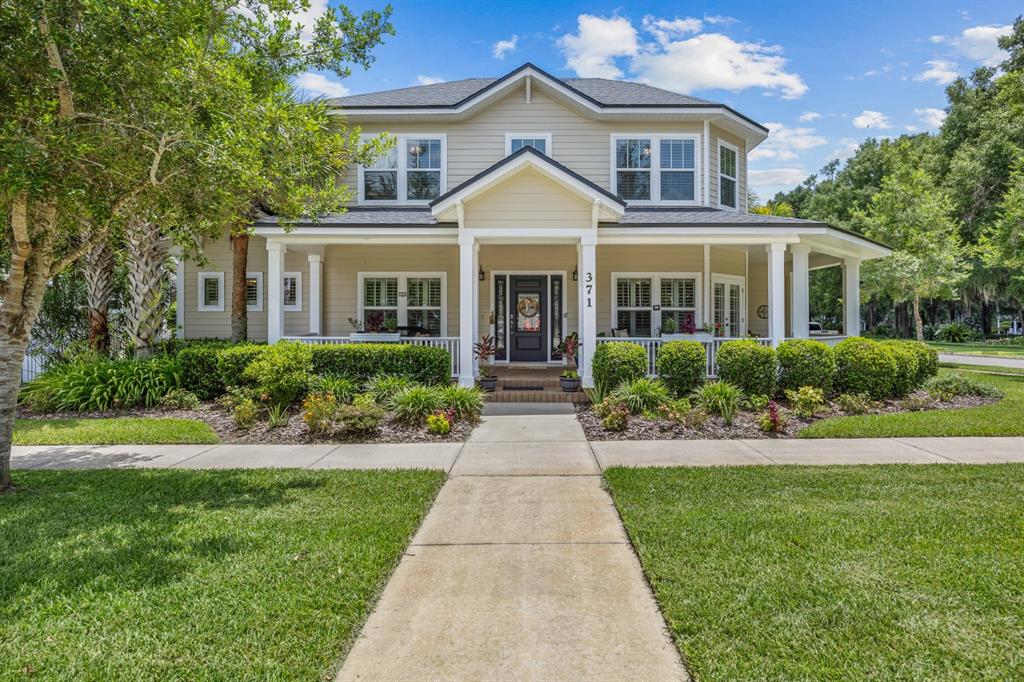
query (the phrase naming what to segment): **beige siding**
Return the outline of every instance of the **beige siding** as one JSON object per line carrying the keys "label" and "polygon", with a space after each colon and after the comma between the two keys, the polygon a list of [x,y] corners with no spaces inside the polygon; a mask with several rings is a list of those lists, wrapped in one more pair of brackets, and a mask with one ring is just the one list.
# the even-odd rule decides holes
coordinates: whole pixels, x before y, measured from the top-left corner
{"label": "beige siding", "polygon": [[539,227],[574,228],[589,227],[591,222],[591,206],[581,197],[567,190],[536,170],[530,169],[520,172],[465,204],[465,227],[472,228],[512,227]]}
{"label": "beige siding", "polygon": [[719,139],[735,146],[738,150],[738,173],[737,194],[738,210],[746,212],[747,208],[746,202],[747,182],[747,164],[744,140],[713,125],[710,128],[711,143],[710,166],[710,188],[711,206],[717,207],[719,194],[718,190],[719,180],[718,172],[719,168]]}
{"label": "beige siding", "polygon": [[763,257],[757,262],[751,261],[747,288],[748,300],[748,331],[760,337],[768,337],[768,319],[762,319],[757,316],[757,307],[768,304],[768,286],[767,263]]}

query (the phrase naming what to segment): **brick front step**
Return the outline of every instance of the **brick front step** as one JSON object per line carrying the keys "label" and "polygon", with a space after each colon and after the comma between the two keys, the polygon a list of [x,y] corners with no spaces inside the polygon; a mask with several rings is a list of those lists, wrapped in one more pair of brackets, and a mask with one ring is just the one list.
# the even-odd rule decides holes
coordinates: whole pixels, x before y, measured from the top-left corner
{"label": "brick front step", "polygon": [[544,387],[540,390],[505,390],[500,381],[495,392],[487,394],[487,401],[492,402],[554,402],[563,403],[586,402],[586,395],[581,391],[570,393],[564,392],[558,387]]}

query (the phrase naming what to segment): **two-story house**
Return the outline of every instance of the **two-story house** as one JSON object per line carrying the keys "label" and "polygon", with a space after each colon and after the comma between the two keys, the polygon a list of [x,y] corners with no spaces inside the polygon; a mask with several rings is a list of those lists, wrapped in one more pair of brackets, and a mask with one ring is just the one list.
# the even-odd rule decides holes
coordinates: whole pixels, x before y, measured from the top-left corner
{"label": "two-story house", "polygon": [[[354,326],[371,321],[402,333],[402,342],[444,345],[452,352],[454,374],[465,385],[474,382],[473,342],[486,333],[495,337],[498,363],[560,363],[557,349],[564,335],[577,331],[581,341],[581,376],[591,384],[590,360],[598,343],[623,336],[649,347],[651,359],[665,336],[695,332],[707,347],[709,372],[713,371],[715,350],[723,339],[752,336],[769,343],[809,335],[809,270],[842,267],[846,335],[859,333],[859,268],[862,261],[890,253],[883,245],[824,223],[752,214],[747,208],[747,156],[770,132],[763,126],[727,106],[633,82],[586,78],[561,80],[528,63],[499,78],[478,78],[332,99],[336,112],[371,136],[385,131],[397,139],[388,155],[344,178],[358,198],[348,210],[283,231],[272,218],[260,221],[249,246],[249,336],[271,342],[292,337],[311,342],[353,343]],[[181,334],[192,339],[229,334],[230,250],[226,239],[205,245],[206,264],[178,264],[178,322]],[[718,329],[715,339],[699,336],[705,326]]]}

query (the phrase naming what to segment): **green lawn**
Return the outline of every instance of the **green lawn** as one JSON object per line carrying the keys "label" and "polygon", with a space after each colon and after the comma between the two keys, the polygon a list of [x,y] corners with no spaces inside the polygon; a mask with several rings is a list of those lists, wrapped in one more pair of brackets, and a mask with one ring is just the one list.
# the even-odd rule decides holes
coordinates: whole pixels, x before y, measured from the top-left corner
{"label": "green lawn", "polygon": [[1024,679],[1024,512],[1020,503],[1024,482],[1023,465],[970,466],[930,465],[923,466],[610,469],[604,475],[676,642],[697,680],[1005,680]]}
{"label": "green lawn", "polygon": [[[798,433],[800,438],[855,438],[878,437],[955,436],[1024,436],[1024,376],[1001,376],[976,372],[969,375],[973,378],[999,388],[1006,396],[1000,401],[986,406],[971,408],[829,418],[816,422]],[[950,371],[943,368],[940,372]]]}
{"label": "green lawn", "polygon": [[1024,343],[1020,344],[951,343],[939,342],[932,341],[927,343],[941,353],[951,353],[992,356],[1024,357]]}
{"label": "green lawn", "polygon": [[23,491],[0,498],[0,679],[127,680],[329,680],[444,480],[441,472],[172,471],[88,471],[15,471],[15,482]]}
{"label": "green lawn", "polygon": [[16,421],[13,441],[15,445],[141,444],[208,444],[219,443],[219,438],[204,421],[185,419],[150,418],[64,418],[58,419],[20,419]]}

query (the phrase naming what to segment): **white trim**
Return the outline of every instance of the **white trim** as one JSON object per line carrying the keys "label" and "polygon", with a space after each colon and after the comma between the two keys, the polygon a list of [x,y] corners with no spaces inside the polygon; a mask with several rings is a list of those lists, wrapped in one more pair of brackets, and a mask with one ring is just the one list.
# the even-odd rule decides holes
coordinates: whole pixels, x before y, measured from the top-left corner
{"label": "white trim", "polygon": [[706,118],[703,123],[703,156],[704,170],[702,179],[703,189],[703,205],[711,208],[710,188],[711,190],[710,173],[711,164],[710,161],[710,152],[711,148],[710,139],[710,123]]}
{"label": "white trim", "polygon": [[185,322],[186,316],[185,305],[185,273],[186,267],[184,257],[179,247],[175,259],[176,313],[175,328],[175,337],[180,338],[185,338]]}
{"label": "white trim", "polygon": [[617,325],[618,302],[617,297],[617,279],[624,278],[645,278],[651,280],[651,336],[656,335],[661,326],[661,289],[660,285],[662,279],[693,279],[695,283],[694,300],[694,324],[699,327],[699,323],[703,318],[702,313],[704,309],[702,296],[703,286],[703,272],[612,272],[610,284],[610,308],[611,316],[609,322],[611,329],[615,329]]}
{"label": "white trim", "polygon": [[546,156],[553,157],[552,146],[552,133],[548,132],[544,133],[538,132],[507,132],[505,135],[505,156],[511,155],[511,143],[513,139],[544,139],[546,146],[544,153]]}
{"label": "white trim", "polygon": [[[724,210],[738,212],[738,208],[740,204],[740,185],[739,181],[740,169],[740,156],[738,147],[719,138],[716,151],[718,155],[718,176],[717,180],[718,190],[717,207]],[[723,174],[721,166],[721,147],[725,147],[733,151],[736,155],[736,175],[733,177]],[[731,207],[722,203],[722,198],[721,183],[723,175],[727,178],[733,180],[736,186],[735,195],[736,206]]]}
{"label": "white trim", "polygon": [[448,301],[447,272],[424,272],[402,271],[358,271],[357,276],[357,314],[360,321],[364,320],[364,282],[366,278],[396,278],[398,282],[397,321],[398,326],[406,326],[408,322],[408,312],[407,279],[412,278],[437,278],[441,280],[441,296],[440,337],[448,337]]}
{"label": "white trim", "polygon": [[309,253],[307,256],[309,276],[309,331],[311,335],[320,335],[322,328],[322,269],[323,257],[321,253]]}
{"label": "white trim", "polygon": [[[438,196],[443,195],[447,190],[447,133],[398,133],[391,136],[395,138],[396,164],[395,170],[397,179],[395,200],[368,200],[364,198],[364,171],[392,170],[390,169],[367,169],[361,164],[357,166],[357,201],[358,205],[375,206],[427,206],[431,200],[413,200],[403,199],[407,194],[407,176],[408,170],[405,152],[405,142],[410,139],[440,139],[441,145],[439,192]],[[361,142],[378,137],[377,135],[364,134],[359,137]],[[433,169],[418,169],[422,170],[435,170]]]}
{"label": "white trim", "polygon": [[[740,287],[740,300],[739,309],[741,318],[739,333],[735,338],[741,338],[746,337],[748,328],[747,323],[747,282],[744,276],[719,273],[711,273],[711,305],[712,311],[709,317],[709,321],[713,323],[714,319],[714,298],[713,291],[715,284],[720,283],[728,285],[737,283]],[[730,333],[725,335],[732,336]]]}
{"label": "white trim", "polygon": [[[282,275],[282,309],[286,312],[302,312],[302,272],[284,272]],[[294,304],[290,305],[286,305],[283,298],[285,291],[284,281],[289,278],[295,278],[296,282],[296,299]]]}
{"label": "white trim", "polygon": [[[198,287],[197,292],[197,312],[224,312],[224,272],[210,272],[199,272],[197,280]],[[218,288],[219,294],[217,304],[209,305],[204,304],[205,296],[204,279],[216,279],[218,282]]]}
{"label": "white trim", "polygon": [[[651,165],[649,169],[635,169],[639,172],[650,171],[650,200],[625,200],[629,205],[640,206],[698,206],[702,204],[701,196],[703,191],[701,150],[702,150],[701,134],[666,131],[665,132],[623,133],[610,133],[610,179],[611,193],[617,195],[616,141],[620,139],[651,139]],[[663,200],[659,198],[661,187],[660,177],[663,170],[674,171],[689,171],[689,169],[661,169],[660,164],[660,144],[662,140],[692,140],[694,144],[694,198],[690,200]]]}
{"label": "white trim", "polygon": [[[264,272],[246,272],[246,290],[247,312],[263,312],[264,306]],[[253,305],[248,304],[247,289],[247,283],[248,279],[256,279],[257,302]]]}

